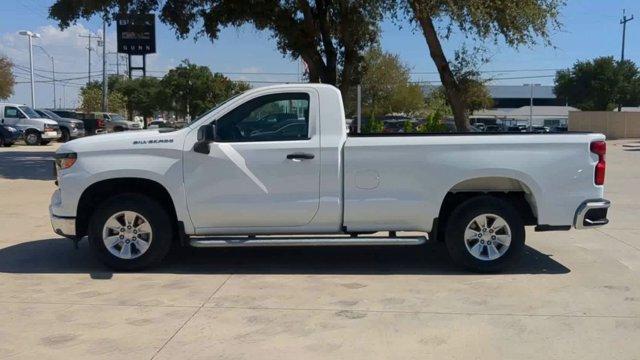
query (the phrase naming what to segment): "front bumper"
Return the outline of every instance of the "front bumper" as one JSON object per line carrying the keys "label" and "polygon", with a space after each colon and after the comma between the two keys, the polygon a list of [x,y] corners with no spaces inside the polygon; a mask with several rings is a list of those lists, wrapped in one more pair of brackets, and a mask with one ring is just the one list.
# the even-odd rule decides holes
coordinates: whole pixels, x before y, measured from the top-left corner
{"label": "front bumper", "polygon": [[57,139],[61,137],[61,132],[59,131],[45,131],[47,132],[43,132],[41,136],[42,139]]}
{"label": "front bumper", "polygon": [[85,135],[85,130],[83,129],[75,129],[71,131],[70,132],[70,136],[71,138],[75,138],[84,137]]}
{"label": "front bumper", "polygon": [[580,205],[576,211],[574,226],[577,229],[585,229],[599,227],[608,224],[607,213],[610,206],[610,201],[605,199],[586,200]]}
{"label": "front bumper", "polygon": [[69,238],[76,238],[76,226],[75,228],[76,220],[74,217],[61,217],[54,215],[50,207],[50,219],[54,232],[59,235]]}

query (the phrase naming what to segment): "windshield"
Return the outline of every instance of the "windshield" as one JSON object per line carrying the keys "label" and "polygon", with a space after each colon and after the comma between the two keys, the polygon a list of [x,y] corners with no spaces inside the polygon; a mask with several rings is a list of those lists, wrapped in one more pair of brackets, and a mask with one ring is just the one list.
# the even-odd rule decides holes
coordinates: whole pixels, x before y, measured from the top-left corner
{"label": "windshield", "polygon": [[126,120],[122,115],[118,114],[110,114],[110,117],[112,121],[124,121]]}
{"label": "windshield", "polygon": [[40,115],[35,111],[31,108],[27,106],[19,106],[19,109],[29,118],[40,118]]}
{"label": "windshield", "polygon": [[61,120],[62,118],[57,114],[49,110],[43,109],[42,110],[38,110],[42,113],[43,113],[50,118],[54,120]]}
{"label": "windshield", "polygon": [[246,91],[235,95],[225,100],[218,104],[214,105],[214,107],[213,108],[198,116],[190,122],[192,124],[203,118],[212,112],[216,110],[229,102],[234,99],[245,93]]}

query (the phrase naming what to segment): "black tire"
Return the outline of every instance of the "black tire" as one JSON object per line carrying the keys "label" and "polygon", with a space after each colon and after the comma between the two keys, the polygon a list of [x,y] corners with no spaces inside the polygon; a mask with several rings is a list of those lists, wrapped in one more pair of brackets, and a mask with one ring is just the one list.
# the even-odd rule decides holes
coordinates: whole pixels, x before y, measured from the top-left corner
{"label": "black tire", "polygon": [[[93,252],[104,264],[113,269],[127,271],[140,270],[160,263],[170,250],[175,232],[172,219],[163,209],[162,205],[153,199],[143,195],[132,193],[118,195],[107,200],[100,205],[93,214],[89,225],[88,238]],[[141,256],[131,259],[122,259],[109,252],[102,239],[102,232],[104,225],[109,218],[118,212],[127,210],[136,212],[147,219],[152,230],[153,236],[148,249]]]}
{"label": "black tire", "polygon": [[62,134],[60,138],[59,137],[59,142],[65,143],[69,141],[71,138],[69,130],[65,129],[67,128],[62,128],[61,131]]}
{"label": "black tire", "polygon": [[2,134],[0,134],[0,146],[7,146],[4,138]]}
{"label": "black tire", "polygon": [[116,127],[112,130],[115,132],[120,132],[124,131],[124,128],[120,127]]}
{"label": "black tire", "polygon": [[[491,196],[479,196],[470,199],[457,206],[450,215],[446,230],[446,243],[449,255],[455,263],[475,272],[498,272],[513,264],[522,253],[525,241],[525,232],[524,223],[519,213],[509,201]],[[492,214],[500,216],[507,224],[511,233],[511,241],[505,252],[498,259],[488,260],[477,259],[468,249],[465,240],[465,231],[474,218],[483,214]],[[485,245],[483,254],[487,254],[489,249]]]}
{"label": "black tire", "polygon": [[24,140],[27,145],[31,146],[40,145],[42,140],[41,134],[38,131],[34,130],[27,130],[24,135]]}
{"label": "black tire", "polygon": [[2,145],[5,147],[10,147],[15,143],[13,142],[6,142]]}

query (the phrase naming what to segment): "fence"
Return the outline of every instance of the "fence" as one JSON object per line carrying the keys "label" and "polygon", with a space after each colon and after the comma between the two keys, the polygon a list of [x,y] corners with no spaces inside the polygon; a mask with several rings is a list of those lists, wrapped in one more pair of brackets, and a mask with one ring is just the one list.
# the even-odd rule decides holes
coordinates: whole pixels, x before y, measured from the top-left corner
{"label": "fence", "polygon": [[608,139],[627,138],[640,138],[640,112],[624,112],[602,111],[574,111],[569,112],[568,131],[584,131],[602,133],[606,135]]}

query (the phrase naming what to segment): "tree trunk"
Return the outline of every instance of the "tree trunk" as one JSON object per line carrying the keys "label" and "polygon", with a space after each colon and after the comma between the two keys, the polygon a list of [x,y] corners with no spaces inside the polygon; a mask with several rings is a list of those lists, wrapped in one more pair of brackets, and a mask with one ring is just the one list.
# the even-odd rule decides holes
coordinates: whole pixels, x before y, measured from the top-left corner
{"label": "tree trunk", "polygon": [[409,1],[415,16],[421,27],[429,49],[430,55],[438,70],[442,84],[445,90],[445,94],[453,112],[455,124],[458,131],[466,132],[470,131],[470,128],[467,116],[466,109],[459,86],[452,72],[443,50],[431,17],[423,11],[419,0],[411,0]]}

